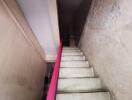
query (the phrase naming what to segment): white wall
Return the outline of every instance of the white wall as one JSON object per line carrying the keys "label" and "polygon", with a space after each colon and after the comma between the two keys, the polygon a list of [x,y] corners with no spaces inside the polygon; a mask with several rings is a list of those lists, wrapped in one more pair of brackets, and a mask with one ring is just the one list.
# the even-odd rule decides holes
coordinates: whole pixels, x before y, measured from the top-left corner
{"label": "white wall", "polygon": [[[52,21],[50,16],[49,13],[49,7],[48,0],[17,0],[24,13],[25,16],[30,25],[38,40],[41,46],[44,50],[46,55],[46,59],[49,60],[55,60],[56,55],[57,51],[58,45],[56,42],[56,38],[54,34],[56,32],[53,30],[53,26],[51,21]],[[58,34],[57,39],[59,39],[59,35]],[[56,33],[59,34],[59,32]],[[56,25],[58,25],[57,23]]]}
{"label": "white wall", "polygon": [[53,33],[55,40],[56,45],[59,46],[60,42],[59,31],[58,18],[57,4],[57,1],[55,0],[48,0],[48,4],[49,8],[48,6],[49,10],[49,13],[50,17],[53,30]]}

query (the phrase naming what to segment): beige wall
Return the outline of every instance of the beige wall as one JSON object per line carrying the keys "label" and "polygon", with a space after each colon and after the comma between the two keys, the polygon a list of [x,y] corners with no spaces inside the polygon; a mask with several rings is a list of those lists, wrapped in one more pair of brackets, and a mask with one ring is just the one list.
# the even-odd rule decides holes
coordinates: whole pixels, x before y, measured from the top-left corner
{"label": "beige wall", "polygon": [[53,34],[55,41],[55,42],[58,48],[60,44],[60,38],[59,29],[58,16],[57,4],[57,0],[48,0],[48,4],[49,12],[50,20],[52,21],[50,21],[52,26]]}
{"label": "beige wall", "polygon": [[38,55],[40,55],[44,60],[45,58],[45,53],[41,47],[35,35],[32,31],[23,14],[16,0],[4,0],[6,5],[8,6],[8,10],[9,8],[12,15],[13,18],[14,16],[14,21],[16,21],[16,23],[21,30],[26,36],[27,38],[32,44],[38,53]]}
{"label": "beige wall", "polygon": [[132,98],[132,0],[93,0],[91,9],[85,27],[85,29],[81,38],[80,45],[91,65],[93,65],[96,71],[100,76],[107,87],[114,93],[116,100],[131,100]]}
{"label": "beige wall", "polygon": [[45,70],[44,54],[39,47],[39,45],[36,40],[33,34],[27,24],[24,18],[14,0],[0,0],[0,100],[39,100],[41,95],[41,91],[43,86],[43,81]]}

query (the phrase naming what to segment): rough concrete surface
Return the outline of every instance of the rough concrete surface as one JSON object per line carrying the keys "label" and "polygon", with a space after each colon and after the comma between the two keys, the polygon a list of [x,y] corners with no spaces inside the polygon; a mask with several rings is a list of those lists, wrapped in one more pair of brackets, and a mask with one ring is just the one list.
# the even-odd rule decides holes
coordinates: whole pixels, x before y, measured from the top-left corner
{"label": "rough concrete surface", "polygon": [[96,71],[102,79],[103,80],[105,85],[112,91],[114,95],[116,100],[131,100],[132,98],[132,1],[130,0],[93,0],[89,15],[87,19],[87,20],[83,34],[81,38],[80,45],[84,53],[89,61],[91,65],[93,65]]}

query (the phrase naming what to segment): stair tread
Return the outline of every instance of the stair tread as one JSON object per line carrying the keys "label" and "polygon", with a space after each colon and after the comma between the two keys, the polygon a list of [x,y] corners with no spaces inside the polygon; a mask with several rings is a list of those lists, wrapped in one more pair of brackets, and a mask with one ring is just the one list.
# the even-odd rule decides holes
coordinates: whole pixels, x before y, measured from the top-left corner
{"label": "stair tread", "polygon": [[79,78],[81,79],[76,78],[74,79],[59,79],[58,82],[58,92],[86,92],[99,91],[103,90],[103,87],[99,78]]}
{"label": "stair tread", "polygon": [[76,78],[74,77],[79,78],[82,77],[80,78],[85,77],[94,77],[94,75],[93,68],[60,68],[59,74],[59,78]]}
{"label": "stair tread", "polygon": [[62,51],[62,53],[83,53],[80,51]]}
{"label": "stair tread", "polygon": [[63,94],[57,94],[56,99],[57,100],[110,100],[110,96],[108,92],[95,92],[93,93],[77,93]]}
{"label": "stair tread", "polygon": [[62,56],[80,56],[84,54],[81,52],[62,52]]}
{"label": "stair tread", "polygon": [[69,61],[65,62],[61,62],[60,67],[89,67],[89,65],[88,61]]}
{"label": "stair tread", "polygon": [[80,49],[76,49],[68,50],[63,49],[62,52],[81,52],[81,50]]}
{"label": "stair tread", "polygon": [[81,60],[85,60],[85,56],[63,56],[62,58],[61,56],[61,61],[68,61]]}
{"label": "stair tread", "polygon": [[61,49],[66,50],[79,50],[81,48],[75,47],[64,47]]}
{"label": "stair tread", "polygon": [[62,50],[62,53],[81,53],[83,51],[77,50]]}

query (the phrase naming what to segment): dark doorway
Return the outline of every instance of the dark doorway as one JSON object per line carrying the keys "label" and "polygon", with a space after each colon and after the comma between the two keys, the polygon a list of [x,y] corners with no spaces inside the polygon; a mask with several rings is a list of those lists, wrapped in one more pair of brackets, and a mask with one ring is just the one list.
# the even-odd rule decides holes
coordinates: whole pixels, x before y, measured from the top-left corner
{"label": "dark doorway", "polygon": [[79,42],[81,35],[81,34],[83,31],[86,20],[86,18],[87,18],[91,3],[91,0],[59,0],[57,1],[58,9],[59,21],[60,35],[62,39],[63,43],[63,46],[77,46]]}

